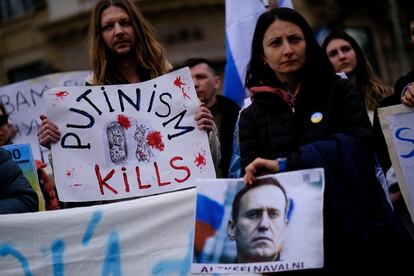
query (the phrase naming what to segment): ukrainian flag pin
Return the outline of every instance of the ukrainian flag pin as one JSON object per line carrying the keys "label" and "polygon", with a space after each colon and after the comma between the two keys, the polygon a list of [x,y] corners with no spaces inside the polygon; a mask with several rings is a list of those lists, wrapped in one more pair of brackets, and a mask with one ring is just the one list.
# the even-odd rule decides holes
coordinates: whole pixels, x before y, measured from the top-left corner
{"label": "ukrainian flag pin", "polygon": [[311,117],[311,122],[314,123],[318,123],[322,121],[323,117],[322,113],[318,112],[316,112],[312,114]]}

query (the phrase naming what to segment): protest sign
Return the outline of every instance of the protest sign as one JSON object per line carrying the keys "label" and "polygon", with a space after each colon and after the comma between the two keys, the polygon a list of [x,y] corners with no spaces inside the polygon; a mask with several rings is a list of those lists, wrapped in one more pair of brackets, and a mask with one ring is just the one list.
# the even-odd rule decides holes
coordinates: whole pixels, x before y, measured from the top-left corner
{"label": "protest sign", "polygon": [[44,102],[44,92],[51,87],[60,86],[69,86],[84,85],[86,76],[90,73],[87,71],[80,71],[76,72],[57,73],[19,82],[12,84],[0,87],[0,102],[2,102],[7,112],[10,116],[9,120],[17,129],[16,137],[13,138],[13,143],[20,144],[29,143],[31,147],[34,158],[42,161],[48,164],[48,157],[47,159],[48,150],[39,145],[37,134],[40,123],[39,115],[46,114],[46,106]]}
{"label": "protest sign", "polygon": [[309,169],[275,174],[261,177],[256,182],[257,186],[245,186],[242,179],[199,179],[197,183],[197,195],[195,219],[194,246],[191,272],[196,273],[264,273],[317,268],[322,268],[324,264],[323,229],[323,207],[324,173],[323,169]]}
{"label": "protest sign", "polygon": [[39,185],[38,176],[37,174],[35,162],[32,155],[30,144],[12,144],[3,146],[4,149],[8,151],[8,152],[12,158],[18,165],[22,171],[25,177],[29,182],[32,188],[38,196],[39,208],[40,212],[45,210],[45,203],[44,199],[43,194]]}
{"label": "protest sign", "polygon": [[393,168],[397,177],[399,186],[412,219],[414,222],[414,109],[401,104],[398,105],[381,108],[378,111],[380,121],[390,156]]}
{"label": "protest sign", "polygon": [[199,108],[199,101],[196,94],[189,69],[185,68],[148,81],[135,84],[102,86],[64,87],[50,89],[46,93],[48,116],[58,126],[61,133],[61,140],[52,146],[53,165],[55,180],[60,200],[65,201],[85,201],[110,200],[154,194],[186,188],[194,186],[196,178],[216,177],[209,147],[207,133],[198,129],[194,117]]}
{"label": "protest sign", "polygon": [[0,215],[0,271],[2,276],[17,275],[109,275],[117,276],[126,275],[190,275],[191,247],[195,197],[195,188],[187,190],[141,198],[122,202],[95,206],[25,214]]}

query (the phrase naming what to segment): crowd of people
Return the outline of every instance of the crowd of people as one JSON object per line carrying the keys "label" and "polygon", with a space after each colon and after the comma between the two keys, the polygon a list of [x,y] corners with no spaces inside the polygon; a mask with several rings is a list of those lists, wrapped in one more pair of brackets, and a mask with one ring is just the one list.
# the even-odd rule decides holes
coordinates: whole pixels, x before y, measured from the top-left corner
{"label": "crowd of people", "polygon": [[[236,127],[240,107],[226,97],[219,95],[221,80],[211,62],[203,58],[190,58],[180,66],[189,66],[201,107],[194,119],[199,128],[207,132],[218,177],[227,178],[232,154],[233,132],[238,127],[241,172],[246,186],[239,198],[240,203],[259,196],[263,188],[266,193],[275,193],[275,203],[280,196],[283,204],[273,209],[280,213],[278,227],[282,230],[286,222],[285,217],[288,203],[283,189],[275,185],[263,185],[255,178],[265,174],[319,167],[325,168],[324,219],[325,272],[351,271],[355,266],[365,267],[367,271],[381,270],[387,264],[397,270],[405,268],[413,254],[413,239],[409,236],[411,220],[399,221],[398,216],[407,214],[406,210],[392,209],[392,205],[403,203],[379,122],[377,109],[382,106],[401,103],[410,107],[414,106],[414,70],[397,81],[394,90],[386,85],[377,77],[357,41],[344,31],[332,31],[320,47],[310,26],[301,14],[291,8],[276,8],[264,12],[258,19],[252,40],[251,57],[246,69],[245,86],[251,93],[251,105],[242,110]],[[92,73],[86,85],[103,85],[137,83],[155,78],[173,70],[152,27],[141,14],[134,0],[98,0],[92,11],[89,32],[89,59]],[[2,178],[0,190],[0,213],[33,212],[37,203],[32,192],[5,153],[1,151],[0,171],[13,175]],[[257,256],[243,248],[243,217],[238,211],[244,206],[235,208],[228,230],[228,237],[238,242],[238,262],[255,261]],[[61,135],[53,119],[42,115],[38,136],[40,145],[47,147],[60,140]],[[279,242],[267,255],[266,260],[278,260]],[[1,111],[0,133],[8,126],[5,111]],[[414,18],[409,18],[409,33],[414,45]],[[18,190],[7,191],[11,186],[10,181],[19,181]],[[56,196],[55,190],[48,185],[49,197]],[[336,73],[345,73],[348,79],[341,78]],[[263,212],[257,220],[270,215]],[[12,199],[23,204],[9,203]],[[59,207],[77,207],[65,205],[61,203]],[[256,231],[270,231],[262,228]],[[350,255],[353,263],[350,267]]]}

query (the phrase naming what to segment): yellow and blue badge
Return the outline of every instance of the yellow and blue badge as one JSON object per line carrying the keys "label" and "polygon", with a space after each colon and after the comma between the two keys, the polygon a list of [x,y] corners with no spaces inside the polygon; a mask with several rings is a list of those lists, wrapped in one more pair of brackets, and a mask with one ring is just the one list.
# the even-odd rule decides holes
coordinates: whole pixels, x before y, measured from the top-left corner
{"label": "yellow and blue badge", "polygon": [[317,123],[321,122],[323,118],[323,116],[321,112],[316,112],[312,114],[311,117],[311,122],[316,124]]}

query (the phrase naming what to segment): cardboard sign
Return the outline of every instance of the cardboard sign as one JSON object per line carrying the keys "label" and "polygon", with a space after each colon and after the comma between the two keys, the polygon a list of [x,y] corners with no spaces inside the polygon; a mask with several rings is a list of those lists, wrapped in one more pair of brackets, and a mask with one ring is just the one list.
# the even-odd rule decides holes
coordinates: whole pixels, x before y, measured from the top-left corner
{"label": "cardboard sign", "polygon": [[197,197],[193,255],[191,271],[195,273],[264,273],[317,268],[322,268],[324,264],[323,231],[323,207],[324,173],[323,169],[312,169],[280,173],[259,178],[264,180],[259,186],[246,189],[242,179],[199,179],[197,183]]}
{"label": "cardboard sign", "polygon": [[85,85],[85,78],[91,72],[87,71],[80,71],[76,72],[69,72],[52,74],[0,87],[0,102],[4,105],[7,112],[10,116],[9,121],[16,126],[17,132],[16,137],[13,138],[13,143],[20,144],[29,143],[31,147],[34,158],[42,161],[48,163],[47,155],[49,151],[39,145],[37,134],[40,123],[39,115],[46,114],[46,106],[44,100],[44,92],[51,87],[60,86],[68,86]]}
{"label": "cardboard sign", "polygon": [[383,132],[385,137],[393,168],[397,177],[399,186],[412,219],[414,222],[414,109],[401,104],[378,109],[379,118]]}
{"label": "cardboard sign", "polygon": [[196,94],[189,69],[185,68],[145,82],[125,85],[70,87],[53,88],[46,92],[49,118],[58,125],[61,135],[61,140],[52,146],[53,164],[55,180],[60,201],[85,201],[110,200],[154,194],[193,187],[197,178],[215,178],[214,166],[209,147],[207,133],[198,129],[194,117],[199,108],[199,101]]}
{"label": "cardboard sign", "polygon": [[24,175],[29,182],[32,188],[38,196],[39,208],[40,212],[45,210],[45,203],[44,199],[43,194],[39,185],[38,176],[35,163],[32,154],[30,144],[12,144],[3,146],[4,149],[8,151],[8,152],[12,158],[18,165],[22,171]]}

